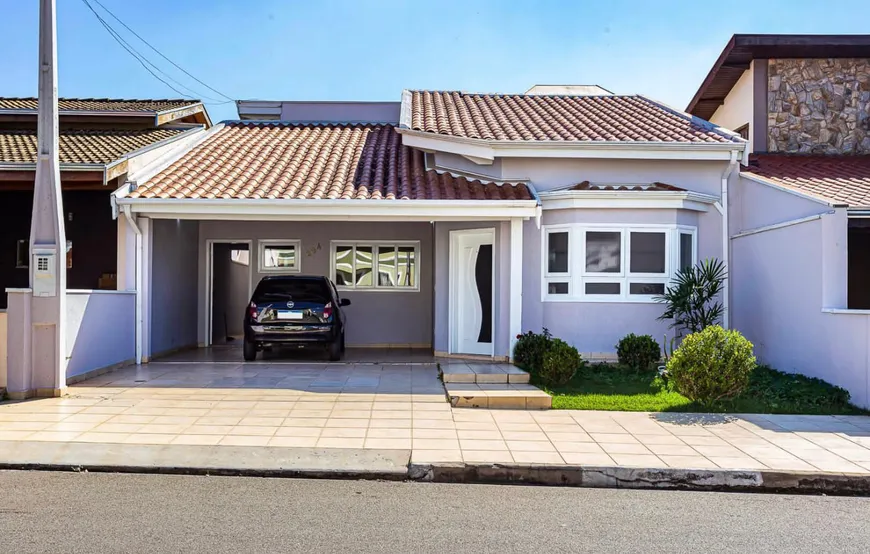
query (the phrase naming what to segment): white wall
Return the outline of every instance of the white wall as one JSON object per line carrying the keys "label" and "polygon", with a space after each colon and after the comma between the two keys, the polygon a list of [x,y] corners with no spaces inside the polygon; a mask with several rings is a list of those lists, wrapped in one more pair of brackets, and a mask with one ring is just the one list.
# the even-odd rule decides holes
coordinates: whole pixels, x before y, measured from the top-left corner
{"label": "white wall", "polygon": [[842,208],[832,214],[830,208],[742,178],[731,193],[742,209],[740,217],[732,220],[735,233],[813,215],[821,215],[820,219],[732,239],[732,324],[753,343],[758,360],[782,371],[800,373],[825,380],[848,389],[855,404],[870,407],[870,312],[837,311],[847,306],[847,215]]}
{"label": "white wall", "polygon": [[753,152],[752,137],[752,132],[751,128],[754,110],[753,101],[753,61],[749,69],[745,70],[737,82],[726,97],[724,102],[710,118],[710,122],[730,130],[734,131],[746,124],[750,124],[750,142],[748,152]]}
{"label": "white wall", "polygon": [[5,310],[0,310],[0,388],[5,388],[7,385],[7,318]]}
{"label": "white wall", "polygon": [[150,324],[150,357],[197,345],[197,311],[199,291],[197,275],[198,259],[198,222],[182,220],[151,220],[151,237]]}
{"label": "white wall", "polygon": [[67,378],[74,377],[88,372],[134,361],[135,355],[135,293],[114,291],[78,291],[72,290],[67,292],[66,305],[66,320]]}

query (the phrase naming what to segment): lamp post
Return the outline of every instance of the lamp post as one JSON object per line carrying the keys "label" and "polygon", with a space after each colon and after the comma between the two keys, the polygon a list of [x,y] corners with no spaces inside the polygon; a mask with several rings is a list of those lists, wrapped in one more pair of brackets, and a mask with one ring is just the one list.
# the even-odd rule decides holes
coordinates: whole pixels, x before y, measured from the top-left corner
{"label": "lamp post", "polygon": [[66,267],[66,243],[63,214],[58,148],[59,134],[57,81],[56,0],[40,0],[39,35],[38,146],[30,238],[30,258],[29,262],[31,298],[30,314],[32,391],[38,396],[59,396],[66,385],[65,315]]}

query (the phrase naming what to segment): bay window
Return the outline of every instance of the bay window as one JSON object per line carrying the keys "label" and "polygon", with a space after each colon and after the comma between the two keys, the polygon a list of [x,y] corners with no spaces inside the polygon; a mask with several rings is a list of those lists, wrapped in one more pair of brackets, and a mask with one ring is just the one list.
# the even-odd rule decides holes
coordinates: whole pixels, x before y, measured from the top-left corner
{"label": "bay window", "polygon": [[655,296],[663,294],[679,269],[694,265],[696,256],[696,232],[694,228],[674,225],[618,226],[557,225],[544,227],[544,300],[560,301],[621,302],[653,302]]}
{"label": "bay window", "polygon": [[419,242],[413,241],[383,242],[359,241],[332,241],[331,246],[331,276],[338,288],[344,290],[419,290]]}

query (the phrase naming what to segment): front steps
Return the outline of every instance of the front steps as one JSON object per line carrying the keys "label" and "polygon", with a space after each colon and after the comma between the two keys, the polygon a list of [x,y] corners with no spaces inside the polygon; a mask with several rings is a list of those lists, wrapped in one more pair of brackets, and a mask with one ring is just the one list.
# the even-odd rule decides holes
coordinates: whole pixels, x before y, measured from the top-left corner
{"label": "front steps", "polygon": [[510,364],[494,364],[455,362],[439,363],[442,377],[451,405],[457,407],[501,409],[549,409],[551,405],[551,397],[543,391],[529,384],[529,374]]}

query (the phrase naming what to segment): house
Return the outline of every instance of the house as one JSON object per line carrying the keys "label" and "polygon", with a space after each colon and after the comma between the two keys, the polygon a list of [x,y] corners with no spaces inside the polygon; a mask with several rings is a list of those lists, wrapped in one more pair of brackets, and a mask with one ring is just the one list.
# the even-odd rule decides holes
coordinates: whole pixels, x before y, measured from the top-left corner
{"label": "house", "polygon": [[[67,254],[68,286],[73,289],[98,289],[115,288],[112,276],[116,270],[116,227],[107,201],[110,193],[120,186],[129,172],[160,155],[166,149],[192,138],[210,124],[203,105],[199,101],[167,100],[60,99],[59,103],[60,125],[59,152],[67,237],[71,245]],[[0,98],[0,252],[0,289],[28,286],[28,252],[33,184],[35,176],[37,132],[37,100],[33,98]],[[5,295],[0,300],[0,309],[7,307]]]}
{"label": "house", "polygon": [[[612,357],[615,343],[628,332],[671,335],[667,322],[657,321],[663,307],[653,301],[680,268],[710,256],[727,260],[727,182],[743,159],[747,142],[736,134],[641,95],[617,95],[593,88],[590,95],[478,94],[450,91],[403,91],[399,102],[238,102],[240,120],[218,123],[185,148],[128,175],[110,198],[118,229],[118,289],[135,291],[134,310],[114,299],[88,305],[89,319],[67,334],[72,354],[66,377],[77,379],[111,365],[111,360],[133,358],[143,362],[179,349],[217,344],[238,333],[246,302],[261,276],[279,273],[327,274],[349,300],[347,346],[421,348],[439,355],[507,359],[520,332],[547,328],[593,358]],[[13,366],[23,368],[21,340],[10,340],[10,392]],[[10,296],[10,320],[23,309],[13,290]],[[78,346],[91,354],[87,365],[76,362]],[[89,345],[95,333],[102,337],[99,353]]]}
{"label": "house", "polygon": [[870,406],[870,210],[870,35],[733,35],[687,108],[688,113],[740,134],[749,141],[748,158],[729,185],[733,324],[755,344],[758,359],[779,369],[819,377],[848,389],[857,405]]}
{"label": "house", "polygon": [[[740,137],[644,97],[609,94],[577,96],[467,94],[462,92],[404,91],[401,102],[240,102],[240,121],[219,123],[197,144],[169,164],[128,180],[113,196],[125,260],[143,259],[140,271],[131,262],[118,271],[125,288],[139,290],[142,316],[138,332],[142,361],[183,347],[212,345],[237,332],[246,299],[261,276],[288,271],[329,275],[353,303],[346,339],[349,346],[427,348],[440,355],[470,355],[508,359],[518,332],[546,327],[591,356],[612,355],[616,341],[630,331],[665,336],[668,324],[657,320],[662,308],[653,301],[680,267],[703,257],[723,257],[723,182],[741,160],[746,143]],[[223,318],[229,305],[236,311]]]}
{"label": "house", "polygon": [[[67,242],[66,265],[68,287],[77,296],[73,304],[80,307],[94,290],[109,291],[117,288],[117,225],[113,219],[109,196],[132,174],[175,149],[184,147],[197,139],[211,123],[202,103],[196,100],[59,99],[59,153]],[[0,290],[28,287],[29,242],[37,149],[37,98],[0,98],[0,253]],[[0,387],[5,386],[7,297],[5,293],[0,296]]]}

